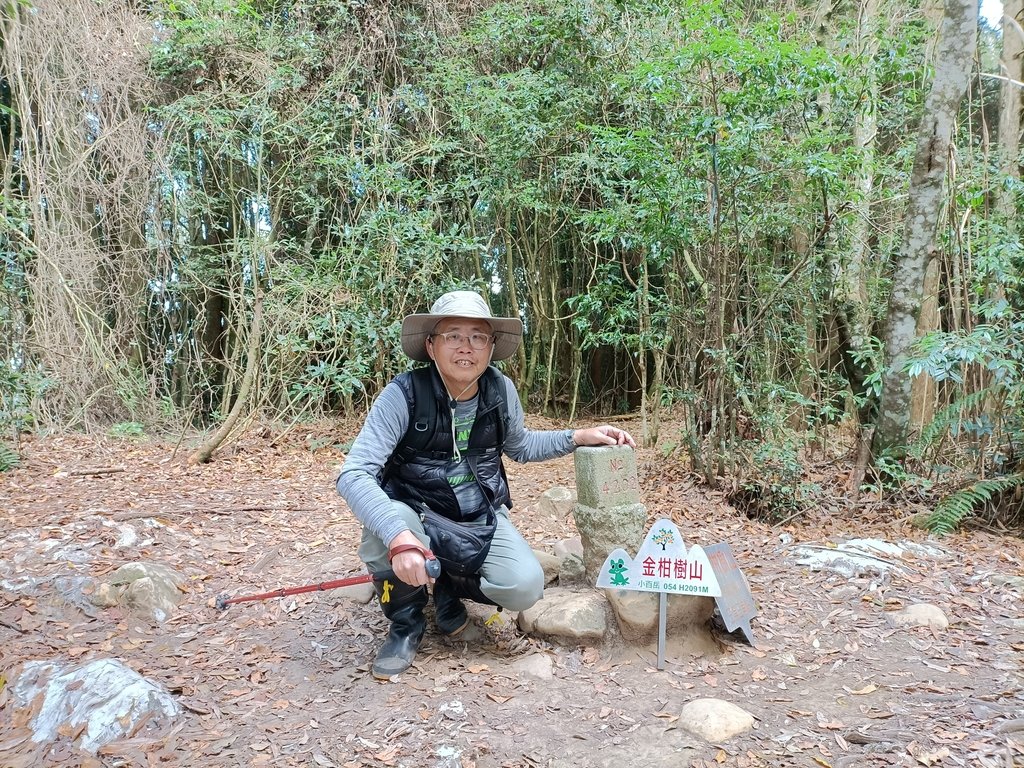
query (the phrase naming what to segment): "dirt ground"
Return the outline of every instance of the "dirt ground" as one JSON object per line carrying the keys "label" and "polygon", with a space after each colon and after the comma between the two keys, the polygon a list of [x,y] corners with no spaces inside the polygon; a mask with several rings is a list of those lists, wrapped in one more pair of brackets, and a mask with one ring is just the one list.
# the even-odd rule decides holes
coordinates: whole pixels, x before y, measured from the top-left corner
{"label": "dirt ground", "polygon": [[[977,531],[928,542],[945,553],[933,558],[905,558],[891,577],[847,578],[794,565],[791,547],[802,543],[826,547],[853,537],[926,541],[899,507],[848,509],[841,498],[780,528],[747,519],[691,477],[676,458],[643,448],[638,455],[641,495],[652,519],[671,516],[691,544],[730,543],[760,609],[752,624],[756,648],[717,627],[713,652],[694,657],[682,638],[671,638],[666,669],[657,671],[655,646],[564,647],[524,635],[512,624],[482,628],[473,642],[449,644],[431,626],[414,668],[392,683],[376,682],[367,671],[386,625],[378,610],[329,591],[215,609],[214,600],[358,574],[357,527],[332,484],[353,428],[323,426],[278,432],[255,430],[201,467],[186,467],[174,444],[67,436],[31,440],[18,470],[0,476],[0,531],[4,574],[36,579],[35,592],[0,587],[0,766],[389,766],[445,768],[608,766],[1024,766],[1024,640],[1021,593],[992,582],[989,575],[1024,576],[1024,541]],[[32,659],[86,660],[114,657],[175,693],[184,715],[159,731],[147,724],[131,737],[85,756],[63,737],[54,744],[32,744],[25,711],[15,711],[10,689],[23,662]],[[52,587],[59,576],[102,577],[132,559],[167,563],[189,578],[185,599],[169,621],[156,625],[115,609],[85,611],[57,598]],[[509,467],[517,524],[536,549],[575,535],[572,520],[553,520],[538,513],[534,502],[548,487],[574,486],[573,459]],[[681,706],[704,696],[725,699],[755,715],[755,729],[722,744],[710,744],[678,727]],[[885,612],[923,602],[939,606],[951,620],[947,630],[895,629]],[[553,662],[550,681],[516,672],[516,663],[540,653]],[[846,470],[839,460],[815,467],[825,485]],[[114,547],[128,525],[141,540],[133,550]],[[33,549],[53,553],[47,562],[15,557]]]}

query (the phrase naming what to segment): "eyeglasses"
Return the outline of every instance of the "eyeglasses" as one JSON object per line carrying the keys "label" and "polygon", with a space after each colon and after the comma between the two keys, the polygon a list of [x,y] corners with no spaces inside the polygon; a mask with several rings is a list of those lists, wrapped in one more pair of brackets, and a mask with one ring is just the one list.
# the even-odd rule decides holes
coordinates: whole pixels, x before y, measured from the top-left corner
{"label": "eyeglasses", "polygon": [[457,332],[449,332],[447,333],[438,333],[430,334],[429,338],[440,337],[444,340],[444,344],[449,348],[455,349],[461,347],[467,340],[471,348],[475,350],[483,350],[493,341],[494,336],[482,333],[473,333],[467,336]]}

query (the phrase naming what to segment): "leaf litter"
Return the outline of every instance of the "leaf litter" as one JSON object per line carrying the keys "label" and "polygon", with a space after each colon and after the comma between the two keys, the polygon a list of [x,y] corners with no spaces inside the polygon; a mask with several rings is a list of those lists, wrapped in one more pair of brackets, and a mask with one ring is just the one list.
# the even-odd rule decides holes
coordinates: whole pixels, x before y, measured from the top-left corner
{"label": "leaf litter", "polygon": [[[317,432],[352,437],[358,424],[295,428],[269,445],[261,434],[246,435],[206,467],[188,467],[171,458],[174,445],[71,436],[28,439],[23,463],[0,486],[4,555],[0,566],[0,765],[11,766],[194,765],[198,754],[207,766],[539,766],[651,764],[748,767],[810,764],[835,766],[964,765],[998,768],[1022,762],[1024,682],[1020,636],[1021,595],[1006,584],[990,584],[988,574],[1022,576],[1022,540],[973,531],[931,541],[894,508],[877,504],[836,515],[823,508],[781,528],[746,518],[727,505],[721,492],[705,489],[673,458],[642,448],[638,456],[641,496],[652,519],[671,516],[691,543],[729,542],[749,582],[760,612],[752,623],[757,649],[717,627],[718,656],[672,658],[665,671],[654,670],[655,647],[568,648],[522,634],[511,621],[489,635],[480,612],[481,638],[474,643],[448,644],[431,627],[414,667],[396,683],[380,684],[367,671],[387,624],[375,608],[328,591],[236,606],[219,614],[214,598],[350,576],[363,571],[356,555],[360,530],[332,488],[342,456],[324,447],[344,440],[314,440]],[[170,729],[151,732],[152,722],[89,755],[78,750],[69,731],[42,745],[31,740],[31,711],[16,711],[6,690],[28,660],[86,661],[114,656],[175,694],[185,711]],[[133,559],[161,562],[185,575],[184,601],[167,622],[153,625],[118,607],[87,612],[55,596],[56,579],[73,575],[97,580]],[[849,576],[799,567],[789,559],[786,540],[820,548],[867,536],[940,548],[944,558],[900,557],[898,574]],[[517,521],[534,547],[545,551],[574,534],[571,520],[550,520],[537,513],[536,501],[549,487],[574,487],[572,458],[509,468]],[[676,723],[683,703],[704,697],[727,699],[755,715],[757,727],[721,745],[706,744]],[[947,630],[894,629],[885,612],[924,602],[937,604],[951,620]],[[553,659],[550,681],[511,672],[512,661],[538,652]],[[563,426],[537,417],[536,429]]]}

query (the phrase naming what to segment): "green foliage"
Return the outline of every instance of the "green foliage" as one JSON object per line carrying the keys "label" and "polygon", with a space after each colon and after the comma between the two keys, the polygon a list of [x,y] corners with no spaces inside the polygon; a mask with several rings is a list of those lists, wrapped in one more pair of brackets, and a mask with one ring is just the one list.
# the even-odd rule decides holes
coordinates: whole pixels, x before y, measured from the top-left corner
{"label": "green foliage", "polygon": [[871,402],[877,402],[881,394],[882,383],[883,355],[882,340],[876,337],[869,337],[863,346],[857,349],[852,349],[849,353],[855,365],[863,370],[863,390],[859,392],[854,392],[853,395],[859,407]]}
{"label": "green foliage", "polygon": [[9,471],[17,466],[20,462],[20,457],[19,453],[4,442],[0,442],[0,473]]}
{"label": "green foliage", "polygon": [[950,406],[938,412],[912,448],[914,455],[923,456],[926,449],[948,436],[961,443],[977,445],[985,453],[977,457],[980,467],[988,466],[990,472],[1001,473],[1014,469],[1006,465],[1024,444],[1024,420],[1020,407],[1024,393],[1024,350],[1020,342],[1024,328],[1024,319],[996,324],[980,324],[969,330],[927,334],[919,340],[906,368],[911,376],[927,374],[940,382],[950,382],[962,388],[969,376],[983,376],[988,385],[956,397]]}
{"label": "green foliage", "polygon": [[[125,231],[143,232],[150,261],[138,273],[142,333],[118,346],[105,377],[105,394],[122,406],[110,433],[133,437],[187,414],[198,424],[216,423],[236,401],[258,298],[263,311],[254,407],[293,419],[364,409],[390,378],[409,364],[398,350],[400,320],[454,286],[487,291],[496,312],[519,312],[528,328],[522,356],[509,362],[528,402],[554,408],[579,397],[581,409],[635,409],[646,382],[646,402],[676,409],[685,423],[676,441],[710,483],[731,474],[750,513],[778,520],[806,510],[818,493],[800,471],[807,442],[845,419],[868,413],[881,385],[881,346],[875,337],[851,351],[836,284],[865,236],[871,254],[861,281],[868,334],[881,328],[890,289],[889,265],[900,248],[906,181],[928,78],[924,58],[933,34],[919,14],[894,14],[866,30],[855,5],[835,6],[817,43],[804,6],[671,0],[539,0],[529,3],[310,3],[306,0],[160,0],[149,6],[156,38],[151,50],[153,185],[136,200],[141,219]],[[943,332],[925,338],[906,373],[938,380],[942,406],[905,461],[882,455],[873,481],[884,491],[932,482],[936,472],[970,467],[976,477],[1016,473],[1021,446],[1021,251],[1015,215],[990,214],[995,190],[1015,186],[984,165],[973,117],[960,125],[948,221],[940,230]],[[26,212],[39,198],[21,189],[16,145],[5,154],[2,327],[4,428],[27,429],[46,377],[31,365],[31,323],[46,311],[25,275]],[[1,133],[17,138],[16,78],[0,78]],[[857,143],[852,127],[872,116],[874,144]],[[108,270],[121,269],[119,251],[110,247]],[[87,308],[106,321],[107,306]]]}
{"label": "green foliage", "polygon": [[939,534],[947,534],[956,529],[977,510],[978,506],[991,501],[1001,493],[1024,485],[1024,473],[1016,473],[1000,477],[981,480],[948,495],[941,500],[934,511],[925,521],[925,526],[932,532]]}
{"label": "green foliage", "polygon": [[791,439],[784,442],[765,441],[752,446],[752,452],[742,469],[743,477],[740,488],[732,494],[731,501],[750,516],[776,522],[798,514],[814,502],[821,492],[817,484],[803,480],[804,470],[798,443]]}
{"label": "green foliage", "polygon": [[108,430],[107,434],[113,438],[140,440],[146,437],[145,425],[138,422],[119,422],[112,425]]}
{"label": "green foliage", "polygon": [[913,471],[909,466],[901,450],[892,451],[884,450],[878,455],[874,457],[874,466],[871,473],[875,479],[865,483],[860,490],[880,495],[887,493],[893,493],[913,487],[926,491],[933,485],[930,480]]}
{"label": "green foliage", "polygon": [[975,392],[966,394],[947,406],[937,411],[918,437],[908,447],[908,456],[923,461],[927,452],[932,449],[948,434],[956,434],[965,413],[976,411],[983,406],[986,400],[996,394],[989,388],[984,388]]}
{"label": "green foliage", "polygon": [[0,359],[0,434],[5,435],[0,440],[0,451],[3,455],[0,459],[1,472],[17,464],[18,454],[12,445],[16,446],[20,434],[35,427],[34,408],[43,394],[54,384],[51,380],[35,371],[15,367],[6,360]]}
{"label": "green foliage", "polygon": [[[1005,299],[995,302],[979,301],[990,322],[956,332],[937,332],[921,337],[907,366],[910,375],[927,374],[937,381],[950,383],[957,394],[950,405],[938,411],[909,450],[911,456],[922,459],[930,455],[934,461],[950,462],[966,456],[977,473],[983,472],[991,476],[961,488],[943,498],[924,524],[930,531],[943,534],[955,529],[982,505],[996,500],[1007,491],[1019,487],[1024,481],[1018,457],[1024,444],[1024,416],[1021,405],[1024,394],[1024,349],[1021,345],[1024,322],[1018,312]],[[991,266],[979,276],[979,299],[990,294],[985,287]],[[972,390],[966,386],[972,379],[987,383]],[[1019,278],[1010,279],[1004,274],[1003,279],[1010,286],[1019,285]],[[1002,265],[1000,269],[1013,269],[1011,261]]]}

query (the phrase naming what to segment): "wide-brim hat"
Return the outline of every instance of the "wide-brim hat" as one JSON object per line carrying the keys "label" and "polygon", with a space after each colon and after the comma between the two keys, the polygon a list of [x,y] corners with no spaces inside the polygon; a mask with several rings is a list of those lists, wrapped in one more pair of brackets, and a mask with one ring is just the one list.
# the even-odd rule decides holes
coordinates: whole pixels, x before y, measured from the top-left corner
{"label": "wide-brim hat", "polygon": [[425,362],[430,360],[425,347],[425,340],[441,320],[452,318],[480,319],[489,323],[495,336],[495,343],[491,359],[495,361],[509,358],[516,352],[522,336],[523,326],[519,318],[494,317],[484,299],[473,291],[453,291],[443,295],[434,302],[429,313],[408,315],[403,321],[401,335],[402,349],[407,356],[416,361]]}

